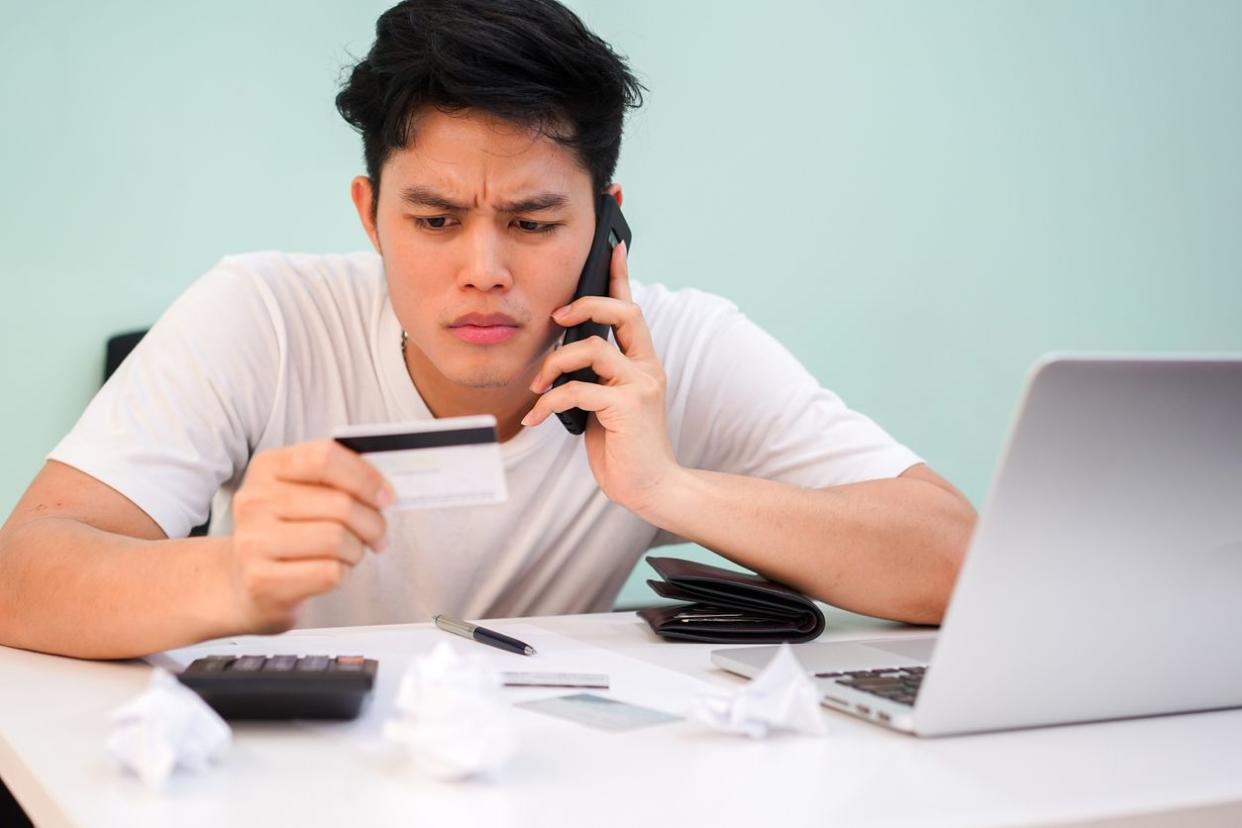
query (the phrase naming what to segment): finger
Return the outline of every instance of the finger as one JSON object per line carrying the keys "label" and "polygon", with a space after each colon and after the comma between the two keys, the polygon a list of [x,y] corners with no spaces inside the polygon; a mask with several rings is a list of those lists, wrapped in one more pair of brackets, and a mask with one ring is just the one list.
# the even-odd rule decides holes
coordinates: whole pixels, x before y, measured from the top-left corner
{"label": "finger", "polygon": [[387,528],[385,519],[381,512],[339,489],[315,485],[281,482],[269,496],[267,504],[251,504],[251,508],[265,509],[267,514],[282,520],[293,521],[334,521],[346,527],[366,545],[378,551],[382,551]]}
{"label": "finger", "polygon": [[536,393],[546,393],[558,376],[587,367],[591,367],[602,380],[612,383],[623,382],[639,373],[638,367],[615,347],[599,337],[594,336],[568,345],[551,352],[545,359],[529,388]]}
{"label": "finger", "polygon": [[261,581],[260,594],[264,600],[286,605],[296,604],[310,597],[331,591],[341,585],[352,569],[349,565],[337,560],[327,558],[269,562],[256,578]]}
{"label": "finger", "polygon": [[577,408],[587,411],[597,412],[621,404],[625,398],[619,388],[578,381],[571,381],[542,395],[531,410],[521,421],[524,426],[536,426],[549,416],[555,413]]}
{"label": "finger", "polygon": [[357,564],[366,552],[363,541],[346,527],[334,521],[282,521],[278,527],[271,528],[267,536],[266,551],[270,558],[279,560],[334,559],[351,566]]}
{"label": "finger", "polygon": [[281,449],[276,470],[276,478],[290,482],[315,484],[337,488],[376,508],[382,508],[391,503],[394,498],[392,487],[376,469],[359,455],[333,440],[318,440]]}
{"label": "finger", "polygon": [[622,241],[613,249],[610,264],[610,296],[623,301],[632,302],[632,296],[630,288],[628,270],[628,245]]}
{"label": "finger", "polygon": [[589,320],[612,326],[619,346],[624,353],[634,359],[654,358],[655,352],[649,329],[639,306],[631,301],[607,297],[582,296],[570,304],[554,311],[553,318],[558,325],[570,327]]}

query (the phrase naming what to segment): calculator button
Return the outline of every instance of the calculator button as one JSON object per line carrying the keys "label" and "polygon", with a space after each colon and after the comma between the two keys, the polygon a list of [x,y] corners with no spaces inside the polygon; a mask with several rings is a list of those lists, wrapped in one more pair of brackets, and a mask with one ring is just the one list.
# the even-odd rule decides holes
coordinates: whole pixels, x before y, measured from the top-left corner
{"label": "calculator button", "polygon": [[235,659],[231,656],[210,656],[200,659],[196,662],[198,671],[203,672],[215,673],[224,671]]}
{"label": "calculator button", "polygon": [[295,666],[298,660],[296,656],[290,655],[272,656],[262,668],[264,672],[283,672],[292,670]]}
{"label": "calculator button", "polygon": [[298,671],[304,671],[319,672],[327,669],[331,660],[330,656],[322,655],[305,656],[299,660],[295,668]]}
{"label": "calculator button", "polygon": [[335,661],[337,671],[358,672],[362,671],[365,665],[365,658],[362,656],[338,656]]}
{"label": "calculator button", "polygon": [[230,670],[233,672],[253,672],[261,670],[263,665],[266,660],[266,656],[251,655],[247,655],[238,658],[234,661]]}

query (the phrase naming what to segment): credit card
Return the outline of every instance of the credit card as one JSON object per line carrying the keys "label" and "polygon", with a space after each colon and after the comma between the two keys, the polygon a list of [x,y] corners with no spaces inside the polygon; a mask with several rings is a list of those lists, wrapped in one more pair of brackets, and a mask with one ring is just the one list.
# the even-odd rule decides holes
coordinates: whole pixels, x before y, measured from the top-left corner
{"label": "credit card", "polygon": [[495,418],[491,414],[396,423],[339,427],[331,435],[340,444],[358,453],[375,467],[394,487],[396,499],[392,509],[422,509],[497,504],[507,500],[507,489]]}
{"label": "credit card", "polygon": [[515,706],[566,719],[597,729],[612,732],[622,732],[682,720],[680,717],[649,708],[623,702],[588,693],[579,693],[560,697],[536,700],[520,703]]}

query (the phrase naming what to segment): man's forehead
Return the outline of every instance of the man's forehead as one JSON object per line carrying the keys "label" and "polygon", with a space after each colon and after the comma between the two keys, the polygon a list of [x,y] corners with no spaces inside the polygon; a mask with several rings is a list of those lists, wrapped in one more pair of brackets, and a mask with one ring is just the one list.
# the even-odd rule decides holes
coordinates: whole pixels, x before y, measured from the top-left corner
{"label": "man's forehead", "polygon": [[385,194],[411,206],[451,209],[473,209],[488,207],[493,209],[515,211],[572,207],[581,201],[590,201],[590,179],[585,173],[573,178],[551,171],[546,174],[510,175],[481,169],[472,174],[457,170],[436,169],[421,165],[411,165],[407,167],[386,167],[381,183]]}
{"label": "man's forehead", "polygon": [[380,185],[386,193],[409,205],[453,209],[475,209],[486,206],[499,210],[515,211],[569,207],[579,202],[591,200],[591,184],[589,174],[578,168],[549,167],[545,165],[466,165],[420,163],[416,160],[394,160],[385,169]]}
{"label": "man's forehead", "polygon": [[510,202],[548,193],[561,194],[568,202],[590,197],[591,181],[576,152],[532,128],[524,127],[486,115],[451,114],[431,112],[415,120],[408,145],[394,150],[385,164],[381,186],[403,198],[414,188],[425,194],[429,190],[460,203],[466,201],[481,204],[497,201]]}

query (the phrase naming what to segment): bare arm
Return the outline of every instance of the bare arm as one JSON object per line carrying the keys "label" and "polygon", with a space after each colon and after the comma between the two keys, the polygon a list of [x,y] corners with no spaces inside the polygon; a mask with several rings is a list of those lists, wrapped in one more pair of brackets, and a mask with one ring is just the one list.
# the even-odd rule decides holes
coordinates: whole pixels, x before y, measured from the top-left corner
{"label": "bare arm", "polygon": [[940,623],[975,523],[975,510],[955,488],[927,466],[918,464],[896,479],[870,481],[822,489],[805,489],[783,483],[700,470],[686,470],[649,500],[642,516],[651,523],[707,547],[744,566],[837,606],[865,614],[916,623]]}
{"label": "bare arm", "polygon": [[[161,650],[189,640],[227,634],[226,620],[218,601],[206,597],[225,592],[224,570],[216,564],[227,538],[198,538],[169,541],[148,514],[113,489],[74,468],[52,461],[39,473],[0,532],[0,642],[12,646],[90,657],[118,657]],[[165,620],[162,624],[140,623],[143,618]]]}
{"label": "bare arm", "polygon": [[[530,385],[539,398],[522,423],[534,426],[555,412],[577,407],[593,412],[584,438],[592,471],[606,495],[654,525],[712,549],[746,567],[840,607],[880,617],[919,623],[938,623],[944,614],[976,518],[972,506],[954,487],[924,464],[912,467],[896,479],[870,481],[821,489],[808,489],[769,480],[682,467],[673,453],[666,424],[666,377],[641,309],[632,301],[624,245],[614,248],[609,297],[581,297],[553,315],[558,324],[568,327],[589,319],[613,327],[617,348],[595,336],[552,351]],[[556,376],[589,366],[600,376],[599,384],[571,381],[553,388]]]}
{"label": "bare arm", "polygon": [[235,531],[231,536],[169,539],[146,513],[120,493],[77,469],[52,461],[39,473],[0,531],[0,644],[85,658],[134,657],[214,637],[249,632],[275,632],[291,627],[302,600],[336,587],[368,546],[382,546],[385,525],[378,511],[385,483],[365,461],[326,440],[262,453],[253,460],[245,482],[234,499]]}

